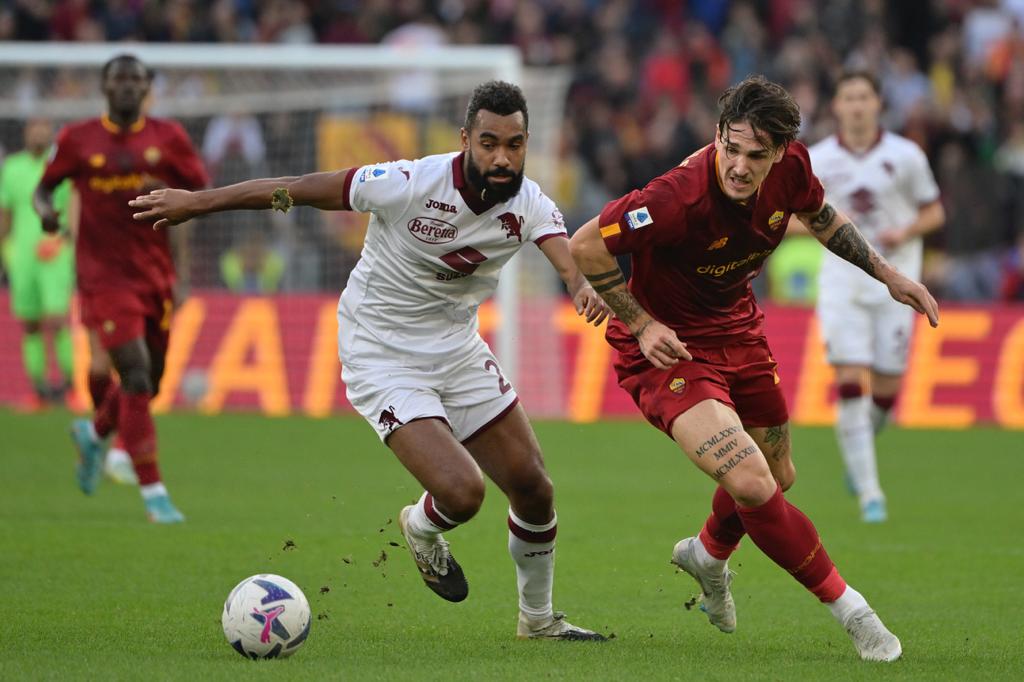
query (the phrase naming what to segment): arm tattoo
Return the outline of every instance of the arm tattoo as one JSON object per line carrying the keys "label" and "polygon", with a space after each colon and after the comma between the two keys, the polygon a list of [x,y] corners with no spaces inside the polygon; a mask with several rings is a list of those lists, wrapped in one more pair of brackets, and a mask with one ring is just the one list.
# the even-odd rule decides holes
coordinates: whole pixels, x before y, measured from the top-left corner
{"label": "arm tattoo", "polygon": [[622,276],[622,272],[620,268],[616,267],[615,269],[603,273],[593,274],[583,273],[587,280],[594,284],[610,278],[616,275]]}
{"label": "arm tattoo", "polygon": [[625,284],[625,278],[620,272],[618,277],[601,284],[593,285],[594,291],[600,294],[610,290],[621,284]]}
{"label": "arm tattoo", "polygon": [[826,245],[828,249],[838,256],[862,269],[868,274],[877,278],[876,267],[879,260],[877,256],[853,224],[848,222],[839,227],[829,239]]}
{"label": "arm tattoo", "polygon": [[[629,290],[624,288],[604,292],[602,296],[610,308],[614,311],[621,321],[628,326],[645,312],[642,307]],[[643,327],[634,334],[636,336],[642,333]]]}
{"label": "arm tattoo", "polygon": [[835,218],[837,212],[829,203],[825,203],[821,210],[812,219],[810,223],[810,227],[812,231],[818,233],[827,230]]}

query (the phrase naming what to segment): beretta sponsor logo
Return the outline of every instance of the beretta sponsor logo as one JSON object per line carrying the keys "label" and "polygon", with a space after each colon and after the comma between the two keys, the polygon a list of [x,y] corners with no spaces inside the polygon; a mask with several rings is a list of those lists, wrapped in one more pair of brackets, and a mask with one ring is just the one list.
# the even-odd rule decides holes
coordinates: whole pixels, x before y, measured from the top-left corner
{"label": "beretta sponsor logo", "polygon": [[442,220],[429,217],[416,217],[408,222],[408,228],[411,234],[422,242],[430,244],[442,244],[454,241],[458,235],[458,228]]}

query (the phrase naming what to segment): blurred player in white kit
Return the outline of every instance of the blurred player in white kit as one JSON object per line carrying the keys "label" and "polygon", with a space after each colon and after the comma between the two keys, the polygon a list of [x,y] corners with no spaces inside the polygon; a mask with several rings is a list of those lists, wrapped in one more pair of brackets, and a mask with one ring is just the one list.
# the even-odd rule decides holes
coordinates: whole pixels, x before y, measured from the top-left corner
{"label": "blurred player in white kit", "polygon": [[[851,71],[838,78],[832,107],[837,120],[837,133],[809,148],[812,164],[826,191],[827,200],[853,220],[866,239],[887,261],[912,280],[920,280],[922,263],[922,237],[943,225],[945,216],[936,182],[924,153],[913,141],[882,129],[880,122],[882,103],[878,82],[869,72]],[[884,285],[828,251],[820,272],[817,310],[830,364],[835,368],[839,398],[836,431],[847,473],[847,483],[859,498],[862,521],[876,524],[887,519],[886,499],[880,485],[875,456],[875,437],[886,423],[905,370],[913,323],[913,310],[893,300]]]}

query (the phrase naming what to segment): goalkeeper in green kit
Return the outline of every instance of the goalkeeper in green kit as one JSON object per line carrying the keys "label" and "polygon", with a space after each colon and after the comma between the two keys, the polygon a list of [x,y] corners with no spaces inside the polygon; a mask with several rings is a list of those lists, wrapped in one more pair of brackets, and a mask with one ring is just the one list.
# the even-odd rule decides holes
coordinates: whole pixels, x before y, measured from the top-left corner
{"label": "goalkeeper in green kit", "polygon": [[[66,231],[69,184],[64,182],[56,195],[64,229],[53,235],[43,234],[39,217],[33,206],[32,197],[49,158],[53,136],[53,127],[47,120],[36,119],[26,122],[24,133],[25,150],[8,156],[0,170],[0,237],[4,267],[10,281],[12,313],[23,325],[22,352],[24,366],[34,392],[23,400],[21,408],[27,411],[43,409],[49,401],[61,402],[66,398],[77,408],[71,391],[73,371],[73,349],[68,324],[68,315],[74,284],[74,261],[73,246]],[[46,336],[51,338],[56,361],[61,373],[61,383],[51,387],[47,378]]]}

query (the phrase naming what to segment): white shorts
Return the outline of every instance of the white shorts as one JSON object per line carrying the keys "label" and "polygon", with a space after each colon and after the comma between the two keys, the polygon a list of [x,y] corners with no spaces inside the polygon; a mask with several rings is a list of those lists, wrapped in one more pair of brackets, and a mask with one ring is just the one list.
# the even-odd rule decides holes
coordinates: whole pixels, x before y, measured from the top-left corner
{"label": "white shorts", "polygon": [[441,361],[412,354],[397,355],[385,366],[376,361],[370,366],[358,365],[359,348],[352,349],[349,363],[343,365],[342,376],[350,403],[369,422],[383,442],[400,426],[419,419],[440,418],[450,427],[456,439],[465,442],[509,412],[519,402],[515,390],[505,379],[497,360],[481,337],[475,336],[460,351]]}
{"label": "white shorts", "polygon": [[909,346],[914,320],[914,311],[909,307],[889,298],[870,303],[863,303],[829,292],[822,291],[817,310],[829,363],[833,365],[851,365],[868,367],[881,374],[902,375],[906,369]]}

